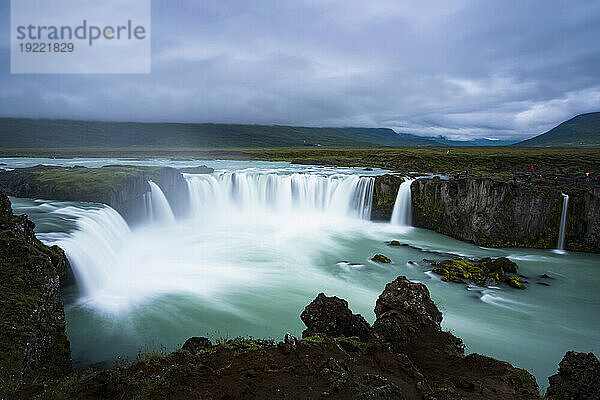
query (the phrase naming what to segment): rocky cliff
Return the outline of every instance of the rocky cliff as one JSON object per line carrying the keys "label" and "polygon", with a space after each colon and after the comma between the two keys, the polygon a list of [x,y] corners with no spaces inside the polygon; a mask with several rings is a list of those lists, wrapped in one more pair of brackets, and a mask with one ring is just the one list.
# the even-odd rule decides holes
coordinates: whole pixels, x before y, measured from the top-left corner
{"label": "rocky cliff", "polygon": [[30,168],[17,169],[10,171],[0,171],[0,187],[12,195],[19,197],[24,197],[71,201],[84,201],[108,204],[127,219],[135,219],[142,210],[143,197],[150,189],[147,181],[151,180],[157,183],[165,193],[175,212],[184,212],[187,206],[187,186],[185,180],[179,170],[167,167],[111,166],[105,166],[100,168],[35,166]]}
{"label": "rocky cliff", "polygon": [[570,197],[567,217],[566,250],[600,252],[600,188],[591,186],[563,187],[525,182],[509,182],[488,178],[456,178],[451,180],[429,179],[419,179],[412,184],[413,226],[430,229],[457,239],[488,247],[507,247],[556,248],[558,239],[563,198],[561,192],[569,193]]}
{"label": "rocky cliff", "polygon": [[47,247],[36,238],[33,230],[35,226],[25,215],[13,216],[10,202],[5,194],[0,190],[0,358],[0,393],[11,382],[18,382],[26,380],[36,380],[38,384],[45,380],[63,376],[71,371],[70,346],[65,333],[65,317],[60,295],[60,276],[64,274],[69,265],[63,251],[56,246]]}
{"label": "rocky cliff", "polygon": [[371,220],[382,221],[390,221],[399,187],[404,180],[401,176],[389,174],[377,176],[376,175],[374,184]]}

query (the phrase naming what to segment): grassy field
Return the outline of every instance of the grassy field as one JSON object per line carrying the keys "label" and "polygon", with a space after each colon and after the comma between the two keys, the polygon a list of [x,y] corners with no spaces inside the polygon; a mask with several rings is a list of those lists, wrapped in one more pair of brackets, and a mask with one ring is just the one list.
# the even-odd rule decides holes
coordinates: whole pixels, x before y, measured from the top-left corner
{"label": "grassy field", "polygon": [[124,148],[27,149],[0,149],[0,157],[53,157],[62,158],[85,157],[149,158],[194,159],[204,160],[219,159],[287,161],[324,165],[378,167],[401,172],[462,173],[467,171],[472,175],[514,175],[531,174],[530,167],[534,166],[534,174],[555,175],[581,175],[590,170],[600,174],[600,149],[546,148],[535,148],[508,146],[506,147],[392,147],[370,148],[249,148],[197,149],[143,148],[132,147]]}

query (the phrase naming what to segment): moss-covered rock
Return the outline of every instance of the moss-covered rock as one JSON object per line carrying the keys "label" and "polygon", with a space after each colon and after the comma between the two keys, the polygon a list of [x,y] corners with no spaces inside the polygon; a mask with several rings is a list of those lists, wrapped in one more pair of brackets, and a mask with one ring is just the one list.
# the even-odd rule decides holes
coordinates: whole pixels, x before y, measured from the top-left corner
{"label": "moss-covered rock", "polygon": [[507,275],[507,273],[516,273],[518,268],[517,264],[504,257],[495,259],[487,258],[466,260],[468,259],[457,258],[441,261],[423,260],[434,266],[432,272],[438,275],[442,276],[442,280],[447,282],[462,283],[471,282],[479,286],[486,286],[492,284],[505,283],[512,287],[520,289],[525,289],[526,287],[521,279],[513,275]]}
{"label": "moss-covered rock", "polygon": [[374,184],[371,217],[372,220],[390,221],[399,187],[404,180],[403,178],[397,175],[385,174],[387,175],[376,176]]}
{"label": "moss-covered rock", "polygon": [[371,260],[376,262],[383,263],[391,263],[391,259],[388,257],[382,254],[377,254],[371,258]]}
{"label": "moss-covered rock", "polygon": [[65,319],[63,306],[60,297],[60,276],[65,273],[68,267],[68,262],[62,249],[55,247],[47,247],[36,238],[33,230],[35,225],[24,216],[14,216],[7,196],[0,191],[0,300],[0,390],[9,390],[10,382],[36,381],[39,385],[48,380],[63,376],[71,371],[70,346],[65,333]]}
{"label": "moss-covered rock", "polygon": [[183,176],[177,169],[166,167],[113,165],[97,168],[40,166],[4,171],[0,171],[0,188],[17,197],[24,197],[71,201],[79,201],[103,203],[112,207],[125,217],[136,217],[141,210],[139,206],[143,200],[143,195],[150,190],[148,179],[156,182],[164,192],[175,210],[185,209],[186,204],[182,204],[182,199],[187,199],[187,185]]}

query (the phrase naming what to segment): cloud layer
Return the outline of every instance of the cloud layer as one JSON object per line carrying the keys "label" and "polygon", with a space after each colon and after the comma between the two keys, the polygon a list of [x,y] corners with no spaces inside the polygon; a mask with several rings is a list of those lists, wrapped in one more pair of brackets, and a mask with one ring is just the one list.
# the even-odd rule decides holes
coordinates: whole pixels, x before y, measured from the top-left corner
{"label": "cloud layer", "polygon": [[[84,118],[110,120],[224,122],[335,126],[391,127],[398,131],[424,135],[443,135],[456,139],[483,137],[511,139],[531,137],[576,114],[600,110],[600,2],[544,0],[518,1],[459,0],[455,1],[378,0],[370,1],[340,0],[239,0],[201,1],[185,0],[157,0],[152,3],[152,75],[11,75],[9,71],[9,29],[6,24],[1,30],[0,115],[59,118]],[[0,12],[8,20],[8,6]]]}

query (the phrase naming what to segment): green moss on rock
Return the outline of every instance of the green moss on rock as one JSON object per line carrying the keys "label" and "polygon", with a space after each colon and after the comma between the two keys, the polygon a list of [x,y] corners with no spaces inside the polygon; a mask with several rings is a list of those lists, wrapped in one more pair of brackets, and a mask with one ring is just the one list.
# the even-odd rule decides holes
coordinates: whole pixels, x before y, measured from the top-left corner
{"label": "green moss on rock", "polygon": [[388,257],[382,254],[377,254],[371,258],[371,260],[376,262],[383,263],[391,263],[391,259]]}
{"label": "green moss on rock", "polygon": [[34,380],[39,383],[65,375],[71,371],[70,346],[65,333],[65,319],[63,307],[60,298],[60,275],[64,274],[68,266],[68,262],[62,250],[57,247],[48,248],[36,238],[33,232],[35,225],[24,216],[13,216],[10,202],[4,193],[0,192],[0,270],[2,274],[0,281],[0,357],[0,381],[4,382],[3,388],[11,387],[8,381],[18,382]]}
{"label": "green moss on rock", "polygon": [[459,258],[441,261],[437,261],[425,260],[434,266],[432,272],[441,276],[443,281],[448,282],[460,283],[464,284],[468,281],[480,286],[486,286],[490,284],[505,283],[514,288],[522,289],[526,288],[522,280],[515,276],[505,274],[508,273],[516,273],[518,268],[515,263],[506,258],[502,257],[497,259],[485,258],[477,260],[468,260]]}

